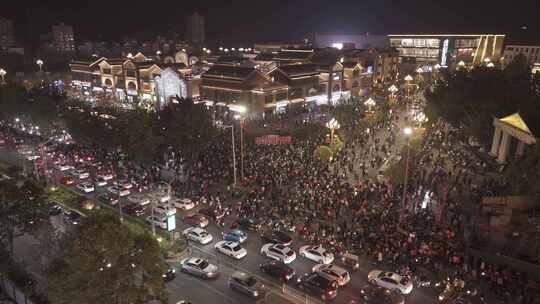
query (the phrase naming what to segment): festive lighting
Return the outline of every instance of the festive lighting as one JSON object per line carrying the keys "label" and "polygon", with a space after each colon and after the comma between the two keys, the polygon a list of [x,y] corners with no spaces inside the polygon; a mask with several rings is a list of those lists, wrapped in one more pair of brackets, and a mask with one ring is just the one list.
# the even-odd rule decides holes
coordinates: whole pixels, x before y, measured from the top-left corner
{"label": "festive lighting", "polygon": [[412,128],[409,127],[405,127],[403,131],[406,136],[410,136],[411,135],[413,131]]}

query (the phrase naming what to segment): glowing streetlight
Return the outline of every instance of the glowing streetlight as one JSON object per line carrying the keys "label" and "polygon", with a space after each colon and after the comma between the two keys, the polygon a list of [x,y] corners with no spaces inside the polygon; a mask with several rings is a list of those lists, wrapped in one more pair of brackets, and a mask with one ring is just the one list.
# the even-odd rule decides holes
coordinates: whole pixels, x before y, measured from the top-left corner
{"label": "glowing streetlight", "polygon": [[338,121],[334,118],[331,119],[331,120],[326,123],[326,127],[330,129],[331,133],[330,144],[333,144],[334,136],[335,129],[336,130],[340,128],[340,125]]}
{"label": "glowing streetlight", "polygon": [[222,51],[225,49],[223,47],[219,47],[219,50]]}
{"label": "glowing streetlight", "polygon": [[398,91],[398,89],[394,84],[392,85],[388,88],[388,90],[391,94],[391,98],[392,96],[393,98]]}
{"label": "glowing streetlight", "polygon": [[406,161],[405,174],[403,190],[402,199],[402,207],[405,207],[406,195],[407,190],[408,174],[409,168],[410,148],[410,138],[414,130],[410,127],[405,127],[403,130],[405,136],[407,141],[407,154]]}
{"label": "glowing streetlight", "polygon": [[209,54],[211,53],[211,50],[207,49],[209,50],[206,50],[206,53]]}
{"label": "glowing streetlight", "polygon": [[489,68],[493,68],[495,66],[493,62],[489,62],[489,64],[488,62],[486,66]]}
{"label": "glowing streetlight", "polygon": [[368,99],[368,100],[364,102],[364,105],[368,106],[368,111],[370,112],[372,111],[372,107],[376,105],[376,102],[371,98]]}
{"label": "glowing streetlight", "polygon": [[20,120],[17,116],[17,118],[15,118],[15,122],[18,122],[16,123],[20,122]]}
{"label": "glowing streetlight", "polygon": [[156,53],[157,56],[159,56],[163,53],[159,50],[157,50]]}
{"label": "glowing streetlight", "polygon": [[224,50],[225,53],[229,52],[229,50],[230,49],[226,48]]}
{"label": "glowing streetlight", "polygon": [[5,75],[7,74],[6,70],[5,70],[2,68],[0,68],[0,75],[2,82],[1,80],[1,84],[4,84],[5,82]]}
{"label": "glowing streetlight", "polygon": [[415,71],[419,74],[422,74],[424,72],[422,68],[420,67]]}
{"label": "glowing streetlight", "polygon": [[37,61],[36,59],[36,63],[39,67],[41,73],[42,71],[42,65],[44,64],[43,60],[39,59]]}
{"label": "glowing streetlight", "polygon": [[491,59],[488,57],[487,56],[484,60],[484,64],[485,63],[487,64],[491,62]]}

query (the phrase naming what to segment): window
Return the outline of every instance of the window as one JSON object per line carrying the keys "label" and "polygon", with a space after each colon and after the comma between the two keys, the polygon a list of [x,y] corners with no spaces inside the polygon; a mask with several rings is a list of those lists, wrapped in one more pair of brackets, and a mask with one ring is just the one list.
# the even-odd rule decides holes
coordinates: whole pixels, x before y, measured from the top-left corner
{"label": "window", "polygon": [[106,74],[111,75],[112,72],[110,68],[103,68],[103,74]]}
{"label": "window", "polygon": [[265,97],[264,95],[264,100],[265,104],[268,104],[273,102],[273,96],[271,95],[266,95]]}
{"label": "window", "polygon": [[126,72],[126,76],[131,77],[136,77],[136,75],[135,70],[127,70]]}

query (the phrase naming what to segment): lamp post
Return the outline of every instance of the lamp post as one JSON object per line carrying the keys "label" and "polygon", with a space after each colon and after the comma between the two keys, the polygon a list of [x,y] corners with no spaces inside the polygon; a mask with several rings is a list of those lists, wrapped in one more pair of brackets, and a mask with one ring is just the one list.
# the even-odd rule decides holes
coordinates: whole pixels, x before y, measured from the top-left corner
{"label": "lamp post", "polygon": [[2,68],[0,68],[0,76],[2,81],[1,84],[4,84],[5,82],[5,75],[7,74],[6,70],[5,70]]}
{"label": "lamp post", "polygon": [[39,59],[36,61],[36,63],[39,67],[40,72],[42,72],[42,65],[44,64],[43,60]]}
{"label": "lamp post", "polygon": [[368,111],[371,112],[372,112],[372,107],[376,105],[376,102],[371,98],[369,98],[365,103],[364,101],[364,105],[368,106]]}
{"label": "lamp post", "polygon": [[391,85],[388,90],[391,94],[391,96],[390,94],[391,98],[394,98],[395,97],[395,93],[397,93],[398,89],[393,83],[392,87]]}
{"label": "lamp post", "polygon": [[433,66],[434,71],[435,75],[435,82],[436,84],[439,77],[439,71],[441,67],[441,65],[437,63],[437,64]]}
{"label": "lamp post", "polygon": [[402,199],[402,207],[405,207],[406,197],[408,178],[409,163],[410,153],[410,138],[412,134],[413,131],[411,127],[405,127],[403,131],[407,141],[407,151],[406,162],[405,173],[403,190]]}
{"label": "lamp post", "polygon": [[404,78],[405,82],[406,80],[407,86],[407,96],[409,99],[410,95],[410,83],[413,79],[414,78],[410,75],[406,75]]}
{"label": "lamp post", "polygon": [[334,136],[334,134],[335,130],[340,128],[340,125],[338,121],[334,118],[331,119],[331,120],[326,123],[326,127],[330,129],[331,133],[330,144],[333,144]]}
{"label": "lamp post", "polygon": [[237,182],[237,172],[236,163],[235,150],[234,131],[234,125],[224,125],[224,128],[231,128],[231,133],[232,149],[233,167],[233,176],[234,180],[233,185],[236,186]]}

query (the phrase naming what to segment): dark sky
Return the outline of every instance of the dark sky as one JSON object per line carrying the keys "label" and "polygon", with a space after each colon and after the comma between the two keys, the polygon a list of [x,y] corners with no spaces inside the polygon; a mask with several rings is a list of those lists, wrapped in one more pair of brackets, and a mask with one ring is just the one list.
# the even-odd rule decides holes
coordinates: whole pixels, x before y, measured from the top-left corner
{"label": "dark sky", "polygon": [[[87,38],[94,39],[100,36],[106,39],[115,39],[140,32],[145,32],[152,35],[176,32],[183,36],[185,28],[184,17],[196,11],[204,15],[206,19],[208,40],[220,41],[287,41],[302,38],[306,33],[321,32],[364,32],[377,33],[462,32],[475,33],[482,32],[511,34],[515,38],[536,39],[540,34],[540,18],[535,16],[540,6],[538,0],[491,1],[483,0],[301,0],[194,0],[190,1],[180,0],[95,0],[90,2],[82,0],[35,0],[25,1],[10,0],[8,6],[3,6],[0,15],[14,19],[20,41],[28,36],[28,21],[32,21],[32,36],[49,31],[51,25],[62,21],[74,26],[78,41]],[[527,26],[528,30],[521,30],[522,26]]]}

